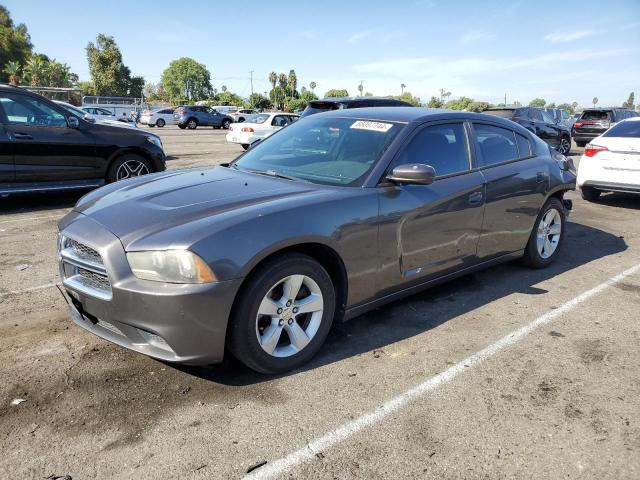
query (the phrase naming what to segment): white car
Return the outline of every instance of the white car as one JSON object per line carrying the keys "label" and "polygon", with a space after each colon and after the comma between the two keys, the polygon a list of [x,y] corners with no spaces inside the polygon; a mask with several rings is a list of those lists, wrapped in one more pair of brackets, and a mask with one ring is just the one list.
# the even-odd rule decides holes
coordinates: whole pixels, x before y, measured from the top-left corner
{"label": "white car", "polygon": [[90,122],[114,126],[129,128],[136,128],[136,125],[132,122],[126,122],[117,120],[115,116],[110,117],[109,119],[101,118],[95,118],[92,114],[81,108],[72,105],[66,102],[60,101],[53,101],[69,111],[74,114]]}
{"label": "white car", "polygon": [[230,125],[229,132],[226,136],[227,142],[239,144],[246,150],[253,143],[258,140],[262,140],[284,127],[298,120],[299,115],[290,113],[275,112],[269,113],[261,113],[247,116],[244,122]]}
{"label": "white car", "polygon": [[79,109],[89,114],[97,120],[117,120],[115,113],[104,108],[99,107],[81,106]]}
{"label": "white car", "polygon": [[579,164],[577,183],[585,200],[592,201],[597,200],[603,191],[614,192],[640,193],[640,117],[632,117],[618,123],[586,145]]}
{"label": "white car", "polygon": [[142,114],[139,120],[139,123],[152,127],[156,126],[161,128],[168,124],[172,125],[177,123],[174,117],[174,108],[162,108],[164,109],[149,110],[145,110]]}

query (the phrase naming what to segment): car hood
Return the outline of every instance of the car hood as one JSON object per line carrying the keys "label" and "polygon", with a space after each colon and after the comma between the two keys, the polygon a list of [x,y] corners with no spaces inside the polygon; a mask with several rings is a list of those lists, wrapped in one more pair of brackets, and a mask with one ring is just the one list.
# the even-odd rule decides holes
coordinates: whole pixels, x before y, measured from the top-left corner
{"label": "car hood", "polygon": [[[293,197],[312,194],[320,189],[318,185],[255,174],[224,167],[215,167],[207,169],[193,169],[155,174],[114,183],[96,190],[81,198],[74,210],[90,217],[104,226],[120,238],[125,249],[146,248],[140,245],[145,239],[162,237],[167,238],[166,233],[175,228],[180,228],[180,234],[174,237],[180,242],[190,242],[190,233],[201,228],[205,222],[209,231],[216,228],[210,224],[225,214],[242,215],[251,210],[255,214],[253,207],[289,200]],[[177,248],[181,245],[170,244],[162,248]],[[188,227],[194,225],[190,232]]]}

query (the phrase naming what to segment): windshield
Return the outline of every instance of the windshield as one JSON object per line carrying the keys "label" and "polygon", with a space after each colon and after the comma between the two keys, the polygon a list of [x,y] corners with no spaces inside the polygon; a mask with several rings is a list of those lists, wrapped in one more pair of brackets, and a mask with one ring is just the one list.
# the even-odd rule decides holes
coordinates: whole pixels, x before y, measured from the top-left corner
{"label": "windshield", "polygon": [[269,117],[269,114],[254,114],[246,117],[244,123],[252,123],[261,124],[265,122]]}
{"label": "windshield", "polygon": [[309,103],[305,110],[301,113],[301,118],[315,114],[332,110],[336,110],[341,108],[341,105],[335,102],[314,101]]}
{"label": "windshield", "polygon": [[62,107],[69,112],[80,118],[84,118],[88,113],[80,109],[68,104],[64,103],[58,103],[58,105]]}
{"label": "windshield", "polygon": [[263,173],[290,176],[317,183],[335,185],[360,186],[384,151],[402,128],[402,124],[383,122],[320,116],[293,123],[249,150],[232,165],[236,168]]}
{"label": "windshield", "polygon": [[515,110],[509,109],[506,109],[502,110],[487,110],[483,113],[496,116],[499,117],[505,118],[509,118],[509,119],[513,117],[515,113]]}
{"label": "windshield", "polygon": [[640,121],[636,120],[630,121],[624,121],[619,123],[611,128],[605,133],[601,136],[606,137],[613,137],[636,138],[640,138]]}

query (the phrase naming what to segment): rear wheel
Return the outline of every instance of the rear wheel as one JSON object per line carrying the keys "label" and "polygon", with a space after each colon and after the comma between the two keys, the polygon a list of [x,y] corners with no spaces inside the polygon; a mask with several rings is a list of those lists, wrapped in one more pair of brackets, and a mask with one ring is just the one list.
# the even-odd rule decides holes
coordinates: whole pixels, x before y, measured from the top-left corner
{"label": "rear wheel", "polygon": [[196,129],[198,125],[198,123],[196,119],[189,119],[187,122],[187,128],[190,129]]}
{"label": "rear wheel", "polygon": [[533,268],[543,268],[552,263],[560,250],[564,238],[565,224],[565,211],[562,203],[558,198],[552,197],[546,203],[539,214],[533,229],[522,260],[529,266]]}
{"label": "rear wheel", "polygon": [[560,141],[559,145],[558,146],[558,152],[562,154],[563,155],[568,155],[571,149],[571,138],[567,136],[563,136]]}
{"label": "rear wheel", "polygon": [[141,156],[130,154],[126,154],[114,161],[109,169],[107,176],[107,182],[110,183],[117,181],[144,175],[151,173],[153,170],[149,161]]}
{"label": "rear wheel", "polygon": [[601,191],[596,189],[592,187],[587,187],[583,186],[582,188],[581,186],[581,195],[583,199],[588,201],[593,202],[598,200],[601,194]]}
{"label": "rear wheel", "polygon": [[155,125],[159,127],[160,128],[164,127],[166,124],[165,120],[163,119],[158,119]]}
{"label": "rear wheel", "polygon": [[228,129],[231,123],[230,120],[226,119],[221,123],[222,128],[227,129]]}
{"label": "rear wheel", "polygon": [[287,371],[298,367],[310,360],[320,349],[331,327],[335,310],[335,292],[331,279],[325,269],[317,262],[306,255],[292,254],[277,257],[263,265],[244,286],[236,303],[230,327],[229,348],[237,358],[250,368],[262,373],[273,374]]}

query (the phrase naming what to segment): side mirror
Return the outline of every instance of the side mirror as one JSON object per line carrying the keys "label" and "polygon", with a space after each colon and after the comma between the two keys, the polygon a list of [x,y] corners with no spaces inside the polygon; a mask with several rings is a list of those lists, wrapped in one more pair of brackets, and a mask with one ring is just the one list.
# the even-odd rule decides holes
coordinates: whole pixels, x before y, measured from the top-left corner
{"label": "side mirror", "polygon": [[394,168],[391,173],[387,175],[386,179],[394,183],[407,184],[427,185],[432,184],[436,176],[435,170],[432,166],[423,164],[403,164]]}
{"label": "side mirror", "polygon": [[80,125],[77,117],[70,115],[72,116],[67,117],[67,123],[68,127],[74,129],[78,129]]}

